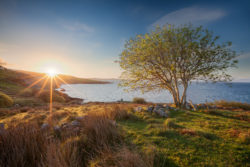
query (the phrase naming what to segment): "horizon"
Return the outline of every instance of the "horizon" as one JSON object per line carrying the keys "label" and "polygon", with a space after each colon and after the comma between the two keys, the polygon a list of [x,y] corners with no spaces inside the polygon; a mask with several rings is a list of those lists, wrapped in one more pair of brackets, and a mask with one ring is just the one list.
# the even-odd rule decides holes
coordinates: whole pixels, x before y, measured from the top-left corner
{"label": "horizon", "polygon": [[114,62],[122,51],[125,41],[138,34],[144,34],[152,30],[155,25],[163,25],[167,23],[178,25],[187,23],[191,23],[196,26],[202,25],[221,37],[219,42],[232,41],[233,45],[232,48],[240,54],[238,68],[229,71],[236,82],[242,80],[250,83],[250,47],[249,31],[250,23],[248,20],[250,2],[246,1],[237,2],[237,1],[203,1],[176,2],[168,1],[128,1],[122,2],[112,1],[77,1],[71,2],[51,1],[24,1],[12,0],[12,1],[0,1],[0,57],[7,63],[7,68],[44,73],[50,68],[56,69],[58,73],[86,78],[99,78],[104,79],[111,78],[118,79],[121,73],[120,65]]}

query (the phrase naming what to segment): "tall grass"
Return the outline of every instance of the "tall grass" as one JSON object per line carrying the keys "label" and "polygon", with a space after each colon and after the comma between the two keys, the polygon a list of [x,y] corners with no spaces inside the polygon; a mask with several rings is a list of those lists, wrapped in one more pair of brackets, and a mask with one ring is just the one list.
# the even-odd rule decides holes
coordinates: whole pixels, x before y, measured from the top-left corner
{"label": "tall grass", "polygon": [[231,101],[232,102],[221,100],[219,101],[215,101],[214,104],[219,106],[231,108],[239,108],[245,110],[250,110],[250,104],[246,103],[237,102]]}
{"label": "tall grass", "polygon": [[[0,166],[3,167],[11,166],[16,167],[31,167],[35,166],[46,167],[83,167],[95,164],[94,166],[108,166],[109,161],[110,161],[117,166],[146,166],[139,153],[130,151],[124,144],[120,131],[114,123],[114,120],[127,118],[129,114],[117,106],[116,106],[106,112],[89,112],[80,123],[80,127],[73,127],[60,130],[61,135],[51,127],[45,130],[41,130],[40,126],[34,122],[39,122],[39,120],[25,123],[15,123],[16,126],[11,126],[0,132]],[[70,114],[69,111],[57,112],[53,113],[49,119],[53,119],[55,123],[60,119]],[[77,133],[72,132],[77,128],[79,129]],[[38,116],[37,119],[41,119]]]}

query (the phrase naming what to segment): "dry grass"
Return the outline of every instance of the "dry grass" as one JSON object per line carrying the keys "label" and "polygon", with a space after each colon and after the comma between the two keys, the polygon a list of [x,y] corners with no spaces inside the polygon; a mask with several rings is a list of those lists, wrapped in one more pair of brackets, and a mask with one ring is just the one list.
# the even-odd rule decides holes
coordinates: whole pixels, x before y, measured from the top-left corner
{"label": "dry grass", "polygon": [[230,102],[222,100],[218,101],[215,101],[214,104],[221,107],[230,108],[234,108],[246,110],[250,110],[250,104],[246,103],[236,102],[232,101]]}
{"label": "dry grass", "polygon": [[106,150],[103,152],[102,152],[100,157],[99,158],[92,161],[91,160],[90,167],[149,167],[150,165],[143,159],[141,155],[133,151],[132,151],[125,146],[124,146],[116,150]]}
{"label": "dry grass", "polygon": [[45,159],[46,151],[46,139],[44,135],[40,132],[40,130],[37,125],[33,124],[22,124],[24,125],[20,125],[17,127],[10,127],[6,130],[5,131],[0,133],[0,166],[23,167],[29,167],[37,166],[42,163]]}

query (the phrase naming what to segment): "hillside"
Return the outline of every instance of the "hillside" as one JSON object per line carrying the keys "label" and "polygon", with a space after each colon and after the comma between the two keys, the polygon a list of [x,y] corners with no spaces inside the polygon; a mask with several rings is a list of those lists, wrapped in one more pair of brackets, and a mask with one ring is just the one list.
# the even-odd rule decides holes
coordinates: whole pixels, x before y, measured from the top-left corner
{"label": "hillside", "polygon": [[[37,95],[43,94],[41,93],[47,94],[48,90],[50,87],[50,79],[46,74],[33,72],[13,70],[4,68],[5,69],[0,69],[0,92],[2,92],[14,99],[15,104],[23,105],[42,104],[44,100],[42,102],[40,97],[39,99]],[[106,84],[110,82],[105,82],[96,80],[81,78],[76,77],[72,76],[60,74],[53,78],[53,88],[61,87],[59,86],[66,83],[69,84]],[[63,97],[66,101],[70,101],[71,98],[64,94],[55,91],[54,95],[57,96],[63,96]],[[53,99],[57,99],[56,97]]]}

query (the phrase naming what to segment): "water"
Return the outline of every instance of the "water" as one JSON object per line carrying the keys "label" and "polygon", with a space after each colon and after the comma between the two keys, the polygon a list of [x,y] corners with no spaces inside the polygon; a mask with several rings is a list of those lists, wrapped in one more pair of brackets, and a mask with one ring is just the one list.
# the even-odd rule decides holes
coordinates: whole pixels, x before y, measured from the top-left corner
{"label": "water", "polygon": [[[146,101],[153,102],[165,103],[169,102],[173,102],[172,97],[168,91],[154,92],[150,92],[143,94],[138,91],[130,92],[128,93],[123,91],[123,88],[118,87],[118,80],[112,80],[113,83],[109,84],[79,84],[63,85],[60,87],[65,89],[65,93],[72,97],[75,97],[84,99],[84,102],[96,101],[103,102],[112,102],[117,101],[122,99],[125,101],[131,101],[135,97],[143,97]],[[187,93],[187,99],[192,101],[194,103],[198,103],[211,102],[215,100],[223,100],[232,101],[245,102],[250,103],[250,83],[232,83],[230,87],[224,83],[205,83],[199,82],[201,83],[193,82],[189,87]]]}

